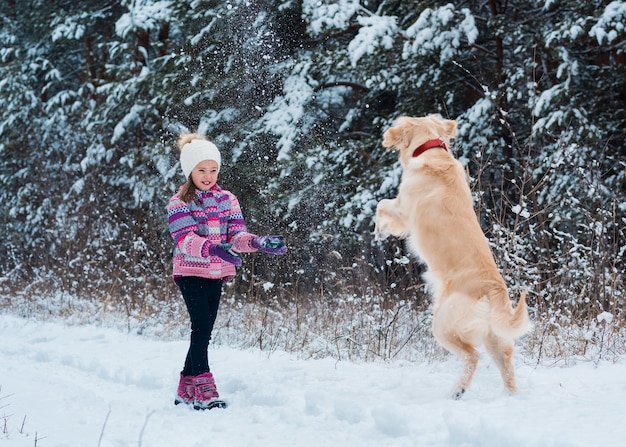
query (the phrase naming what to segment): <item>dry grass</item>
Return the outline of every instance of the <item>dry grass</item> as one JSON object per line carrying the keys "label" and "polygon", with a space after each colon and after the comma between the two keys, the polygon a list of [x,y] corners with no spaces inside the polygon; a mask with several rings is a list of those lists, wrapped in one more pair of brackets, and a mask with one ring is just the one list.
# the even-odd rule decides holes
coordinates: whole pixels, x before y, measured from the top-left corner
{"label": "dry grass", "polygon": [[[267,352],[284,351],[306,358],[332,358],[351,361],[384,361],[405,360],[419,362],[437,362],[446,358],[447,354],[432,337],[429,303],[420,290],[412,290],[413,295],[400,300],[389,294],[376,294],[339,296],[323,293],[309,294],[259,287],[253,296],[243,296],[226,287],[214,333],[213,343],[244,349],[255,348]],[[60,320],[67,324],[96,324],[146,336],[167,339],[184,339],[188,337],[188,318],[178,290],[171,288],[163,296],[142,298],[140,306],[111,297],[95,299],[80,299],[61,292],[49,293],[42,291],[28,295],[17,295],[2,300],[2,310],[28,318]],[[626,330],[620,320],[607,311],[599,315],[586,312],[567,312],[536,306],[533,310],[534,330],[518,342],[518,352],[530,363],[567,365],[577,360],[596,361],[605,360],[614,361],[626,353]]]}

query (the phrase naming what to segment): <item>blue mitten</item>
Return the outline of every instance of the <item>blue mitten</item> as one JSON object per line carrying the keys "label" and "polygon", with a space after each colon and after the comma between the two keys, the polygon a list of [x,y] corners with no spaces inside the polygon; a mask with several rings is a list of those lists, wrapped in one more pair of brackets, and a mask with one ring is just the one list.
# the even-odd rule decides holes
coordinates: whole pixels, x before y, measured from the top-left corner
{"label": "blue mitten", "polygon": [[211,244],[209,247],[209,254],[220,258],[225,261],[235,265],[236,266],[241,266],[242,262],[241,258],[234,252],[232,250],[232,244],[228,243],[224,243],[222,244]]}
{"label": "blue mitten", "polygon": [[280,255],[284,254],[288,250],[284,242],[284,237],[279,235],[271,235],[269,236],[265,236],[255,237],[251,242],[253,247],[263,252],[276,255]]}

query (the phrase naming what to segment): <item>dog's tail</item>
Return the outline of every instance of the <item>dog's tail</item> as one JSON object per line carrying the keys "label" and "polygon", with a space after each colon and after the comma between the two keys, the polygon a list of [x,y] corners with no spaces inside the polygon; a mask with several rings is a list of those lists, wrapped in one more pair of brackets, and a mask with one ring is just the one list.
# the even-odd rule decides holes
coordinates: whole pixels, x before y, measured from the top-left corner
{"label": "dog's tail", "polygon": [[[505,295],[503,296],[490,296],[490,301],[492,305],[491,325],[493,330],[497,335],[508,338],[515,339],[520,337],[528,332],[532,329],[532,324],[529,317],[526,302],[526,298],[527,290],[523,291],[517,305],[513,310],[506,289],[496,295]],[[493,298],[501,305],[494,305]],[[508,305],[504,305],[505,299]]]}

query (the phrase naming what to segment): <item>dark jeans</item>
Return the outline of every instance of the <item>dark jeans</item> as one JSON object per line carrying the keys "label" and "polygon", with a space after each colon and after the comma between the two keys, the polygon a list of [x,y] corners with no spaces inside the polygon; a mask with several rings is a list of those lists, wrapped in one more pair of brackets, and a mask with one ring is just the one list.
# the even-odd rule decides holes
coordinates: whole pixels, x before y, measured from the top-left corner
{"label": "dark jeans", "polygon": [[179,277],[176,282],[183,296],[191,321],[191,336],[190,345],[182,374],[195,376],[210,371],[207,351],[218,309],[222,290],[222,280],[209,279],[197,277]]}

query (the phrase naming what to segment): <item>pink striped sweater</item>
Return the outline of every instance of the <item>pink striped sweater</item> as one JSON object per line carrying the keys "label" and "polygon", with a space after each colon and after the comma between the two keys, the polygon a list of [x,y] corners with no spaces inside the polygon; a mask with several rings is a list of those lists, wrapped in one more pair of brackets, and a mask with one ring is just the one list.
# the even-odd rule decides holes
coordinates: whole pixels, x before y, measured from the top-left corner
{"label": "pink striped sweater", "polygon": [[216,185],[208,191],[197,191],[196,196],[202,205],[197,205],[193,200],[189,203],[182,202],[178,193],[171,198],[167,208],[170,233],[175,242],[173,257],[173,274],[174,278],[182,276],[195,276],[213,279],[230,279],[235,276],[236,270],[235,266],[216,256],[210,256],[209,249],[210,244],[232,243],[234,252],[252,252],[256,251],[251,242],[255,235],[247,232],[245,223],[238,200],[235,195]]}

